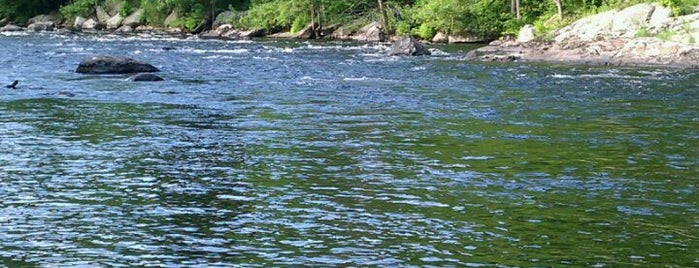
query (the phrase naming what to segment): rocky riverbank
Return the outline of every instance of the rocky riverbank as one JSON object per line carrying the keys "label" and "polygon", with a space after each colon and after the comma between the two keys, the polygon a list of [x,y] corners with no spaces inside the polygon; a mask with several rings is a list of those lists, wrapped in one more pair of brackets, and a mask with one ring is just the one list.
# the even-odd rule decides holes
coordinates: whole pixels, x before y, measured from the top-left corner
{"label": "rocky riverbank", "polygon": [[663,66],[685,68],[699,68],[699,13],[673,18],[669,9],[655,4],[639,4],[620,10],[612,10],[581,19],[555,32],[552,37],[542,38],[535,31],[533,26],[524,26],[516,40],[497,40],[484,47],[469,52],[466,59],[482,61],[522,61],[601,65],[646,66]]}
{"label": "rocky riverbank", "polygon": [[[673,17],[671,10],[656,4],[639,4],[620,10],[612,10],[581,19],[553,33],[537,33],[535,27],[528,25],[522,28],[517,38],[496,40],[486,46],[469,52],[465,59],[477,61],[521,61],[624,66],[664,66],[686,68],[699,68],[699,12],[681,17]],[[220,13],[213,22],[205,20],[191,33],[169,25],[178,20],[178,13],[172,12],[163,22],[164,27],[154,27],[143,24],[143,10],[137,10],[124,18],[116,9],[96,6],[94,17],[88,18],[79,17],[67,22],[58,13],[33,17],[23,28],[0,20],[0,32],[23,31],[41,32],[46,31],[69,33],[79,31],[86,32],[126,34],[151,33],[197,36],[204,39],[243,40],[260,37],[300,39],[326,39],[368,42],[398,41],[400,37],[387,35],[379,22],[372,22],[363,26],[333,25],[324,26],[310,25],[294,33],[285,32],[271,33],[260,30],[240,30],[225,22],[232,14]],[[468,43],[484,41],[476,37],[448,36],[440,33],[431,42]],[[423,55],[421,48],[414,48],[420,44],[413,40],[402,43],[411,45],[409,52],[400,54]]]}

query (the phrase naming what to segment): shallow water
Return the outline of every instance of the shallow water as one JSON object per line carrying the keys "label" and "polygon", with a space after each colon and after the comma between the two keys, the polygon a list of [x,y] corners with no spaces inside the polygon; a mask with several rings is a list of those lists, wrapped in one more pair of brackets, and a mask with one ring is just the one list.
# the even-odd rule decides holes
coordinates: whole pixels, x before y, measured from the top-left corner
{"label": "shallow water", "polygon": [[[591,267],[650,266],[695,267],[699,265],[699,222],[697,184],[699,177],[699,74],[691,70],[581,67],[556,65],[468,63],[459,59],[469,47],[440,46],[433,57],[386,57],[387,45],[271,41],[227,42],[155,37],[16,35],[0,37],[0,81],[21,80],[18,90],[1,89],[0,108],[0,266],[100,266],[111,267],[136,266],[354,266]],[[91,55],[125,55],[160,67],[165,83],[131,83],[122,76],[92,76],[73,73],[78,63]]]}

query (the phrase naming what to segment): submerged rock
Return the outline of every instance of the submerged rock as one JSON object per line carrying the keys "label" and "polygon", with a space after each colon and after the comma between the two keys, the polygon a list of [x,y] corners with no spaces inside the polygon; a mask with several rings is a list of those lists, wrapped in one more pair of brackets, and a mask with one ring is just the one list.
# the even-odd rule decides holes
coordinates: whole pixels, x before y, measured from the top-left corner
{"label": "submerged rock", "polygon": [[77,68],[76,72],[86,74],[124,74],[135,73],[158,72],[159,70],[155,67],[149,64],[139,62],[130,58],[125,57],[103,56],[95,56],[81,62]]}
{"label": "submerged rock", "polygon": [[161,77],[152,73],[139,73],[137,74],[132,76],[128,78],[129,81],[142,82],[150,82],[161,81],[165,80]]}
{"label": "submerged rock", "polygon": [[390,55],[405,55],[412,56],[427,55],[431,55],[431,52],[424,47],[420,42],[411,36],[406,35],[399,38],[393,45],[390,52]]}

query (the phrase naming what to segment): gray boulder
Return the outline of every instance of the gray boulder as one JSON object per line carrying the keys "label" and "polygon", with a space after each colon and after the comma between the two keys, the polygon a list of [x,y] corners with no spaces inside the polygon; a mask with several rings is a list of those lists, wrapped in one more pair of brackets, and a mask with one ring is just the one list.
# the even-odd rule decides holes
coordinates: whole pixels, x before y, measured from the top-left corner
{"label": "gray boulder", "polygon": [[36,22],[31,24],[27,26],[27,30],[30,31],[38,32],[45,31],[52,31],[56,28],[55,27],[54,23],[51,21],[44,21],[40,22]]}
{"label": "gray boulder", "polygon": [[385,40],[385,37],[383,32],[383,28],[379,22],[373,22],[359,29],[356,34],[350,38],[357,41],[370,42],[381,42]]}
{"label": "gray boulder", "polygon": [[122,21],[122,25],[127,26],[134,28],[139,26],[143,20],[143,9],[139,9],[134,12],[128,16]]}
{"label": "gray boulder", "polygon": [[407,35],[404,35],[394,42],[393,46],[392,46],[389,54],[393,56],[394,55],[403,55],[414,56],[427,55],[431,55],[431,52],[424,47],[419,41],[412,37]]}
{"label": "gray boulder", "polygon": [[161,77],[151,73],[139,73],[137,74],[132,76],[128,78],[129,81],[140,82],[152,82],[161,81],[165,80]]}
{"label": "gray boulder", "polygon": [[115,29],[119,28],[122,24],[122,22],[124,19],[124,17],[118,14],[109,19],[106,24],[107,29]]}
{"label": "gray boulder", "polygon": [[523,26],[520,30],[517,38],[517,42],[520,43],[526,43],[532,41],[536,39],[535,31],[536,32],[534,25],[528,24]]}
{"label": "gray boulder", "polygon": [[102,24],[93,19],[87,19],[87,20],[83,22],[81,28],[85,30],[94,30],[101,29],[105,26]]}
{"label": "gray boulder", "polygon": [[63,22],[63,18],[61,14],[55,12],[47,15],[43,14],[35,16],[29,19],[27,22],[28,26],[30,24],[48,22],[53,22],[54,25],[59,25]]}
{"label": "gray boulder", "polygon": [[15,32],[21,31],[25,30],[21,27],[16,25],[10,24],[9,24],[5,26],[1,28],[0,27],[0,32]]}
{"label": "gray boulder", "polygon": [[88,19],[83,17],[77,16],[73,24],[73,28],[80,29],[84,26],[83,25],[87,20]]}
{"label": "gray boulder", "polygon": [[139,62],[130,58],[125,57],[105,56],[95,56],[81,62],[77,68],[76,72],[86,74],[126,74],[135,73],[158,72],[159,70],[155,67],[149,64]]}
{"label": "gray boulder", "polygon": [[118,33],[124,34],[133,33],[134,31],[134,30],[131,26],[125,25],[116,29],[115,32]]}
{"label": "gray boulder", "polygon": [[97,21],[102,24],[106,24],[107,22],[111,17],[102,7],[98,5],[95,9],[95,13],[97,17]]}
{"label": "gray boulder", "polygon": [[437,32],[435,36],[433,37],[431,41],[434,43],[447,43],[449,40],[449,36],[446,34],[442,32]]}

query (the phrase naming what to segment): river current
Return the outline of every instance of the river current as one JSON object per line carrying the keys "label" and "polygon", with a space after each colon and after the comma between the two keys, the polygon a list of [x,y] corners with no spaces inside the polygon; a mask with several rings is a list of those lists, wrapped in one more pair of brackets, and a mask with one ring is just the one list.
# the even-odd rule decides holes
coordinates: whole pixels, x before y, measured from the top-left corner
{"label": "river current", "polygon": [[[699,267],[699,74],[694,70],[595,67],[516,63],[504,64],[474,63],[461,60],[469,46],[432,46],[433,57],[388,57],[388,44],[272,41],[229,42],[161,37],[67,36],[14,34],[0,37],[0,84],[20,80],[17,90],[0,88],[0,267],[268,267],[273,266],[494,267]],[[81,60],[94,55],[123,55],[157,66],[166,82],[133,83],[120,76],[81,75],[73,72]]]}

